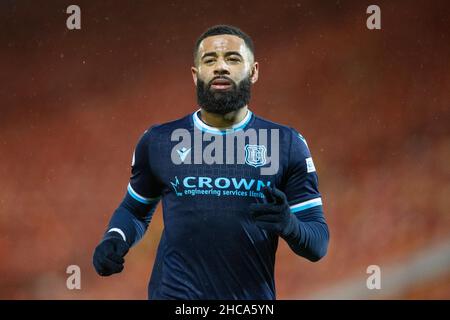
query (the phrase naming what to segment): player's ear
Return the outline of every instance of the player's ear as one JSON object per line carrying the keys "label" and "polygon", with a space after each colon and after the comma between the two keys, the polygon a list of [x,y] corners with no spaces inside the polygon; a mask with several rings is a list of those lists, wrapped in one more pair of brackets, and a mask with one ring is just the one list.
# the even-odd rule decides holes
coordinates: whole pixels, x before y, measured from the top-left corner
{"label": "player's ear", "polygon": [[197,85],[197,79],[198,69],[195,67],[191,67],[191,71],[193,79],[195,85]]}
{"label": "player's ear", "polygon": [[254,62],[252,66],[251,75],[250,79],[252,84],[256,83],[256,82],[258,79],[259,70],[259,66],[258,62]]}

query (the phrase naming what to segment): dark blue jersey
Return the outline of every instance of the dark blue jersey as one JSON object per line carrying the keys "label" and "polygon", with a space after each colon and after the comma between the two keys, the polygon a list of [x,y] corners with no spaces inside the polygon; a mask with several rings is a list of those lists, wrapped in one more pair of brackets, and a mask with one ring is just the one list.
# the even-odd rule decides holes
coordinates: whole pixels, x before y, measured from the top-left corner
{"label": "dark blue jersey", "polygon": [[162,202],[164,227],[148,289],[150,299],[275,299],[274,265],[279,236],[259,228],[252,220],[248,210],[251,203],[262,202],[261,188],[268,185],[277,187],[286,194],[292,213],[300,220],[300,236],[295,239],[285,239],[294,252],[314,262],[325,254],[328,241],[328,230],[322,211],[322,200],[318,188],[318,178],[311,155],[305,140],[296,130],[258,117],[249,111],[243,121],[224,131],[207,125],[199,118],[201,112],[197,111],[180,119],[149,128],[140,138],[133,155],[132,170],[126,198],[110,223],[109,230],[118,231],[131,246],[142,237],[158,202]]}

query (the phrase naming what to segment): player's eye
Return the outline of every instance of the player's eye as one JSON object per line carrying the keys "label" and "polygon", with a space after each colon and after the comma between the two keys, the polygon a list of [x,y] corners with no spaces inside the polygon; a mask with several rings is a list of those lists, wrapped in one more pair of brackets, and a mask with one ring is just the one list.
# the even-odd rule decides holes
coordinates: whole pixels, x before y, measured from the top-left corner
{"label": "player's eye", "polygon": [[228,59],[229,61],[234,62],[240,62],[240,59],[236,57],[232,57]]}
{"label": "player's eye", "polygon": [[214,62],[214,59],[207,59],[205,60],[204,61],[205,64],[210,64]]}

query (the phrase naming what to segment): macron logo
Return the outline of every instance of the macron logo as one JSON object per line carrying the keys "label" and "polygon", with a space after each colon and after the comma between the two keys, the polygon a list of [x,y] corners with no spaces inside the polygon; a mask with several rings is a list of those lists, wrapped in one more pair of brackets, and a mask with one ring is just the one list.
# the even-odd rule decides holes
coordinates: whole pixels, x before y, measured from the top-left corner
{"label": "macron logo", "polygon": [[191,148],[188,149],[184,147],[183,148],[176,150],[178,154],[179,155],[182,162],[184,162],[184,161],[189,153],[191,149]]}

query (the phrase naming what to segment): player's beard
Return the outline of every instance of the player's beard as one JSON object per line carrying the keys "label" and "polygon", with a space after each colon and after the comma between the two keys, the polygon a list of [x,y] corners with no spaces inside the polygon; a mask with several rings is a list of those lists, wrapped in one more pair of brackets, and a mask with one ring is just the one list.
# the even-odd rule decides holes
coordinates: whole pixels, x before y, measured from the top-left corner
{"label": "player's beard", "polygon": [[232,88],[229,90],[221,92],[217,91],[215,92],[211,90],[211,83],[212,81],[207,84],[199,78],[197,81],[197,98],[199,106],[209,112],[223,115],[233,111],[235,111],[245,106],[249,103],[251,96],[251,85],[250,76],[241,81],[238,86],[231,80]]}

